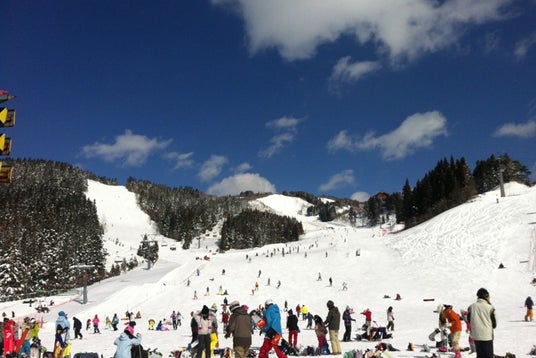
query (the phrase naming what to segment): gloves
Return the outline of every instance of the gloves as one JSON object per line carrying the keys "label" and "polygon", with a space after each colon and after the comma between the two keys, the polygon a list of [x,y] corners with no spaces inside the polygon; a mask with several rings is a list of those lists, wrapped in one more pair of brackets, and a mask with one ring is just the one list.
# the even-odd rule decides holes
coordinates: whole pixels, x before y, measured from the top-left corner
{"label": "gloves", "polygon": [[136,336],[137,338],[141,339],[141,333],[137,333]]}

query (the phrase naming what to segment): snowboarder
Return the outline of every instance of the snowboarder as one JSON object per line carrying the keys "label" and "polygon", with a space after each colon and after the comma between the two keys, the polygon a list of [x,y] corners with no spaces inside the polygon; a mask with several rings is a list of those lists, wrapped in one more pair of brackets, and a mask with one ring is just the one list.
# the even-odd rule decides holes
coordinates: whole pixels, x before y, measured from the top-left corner
{"label": "snowboarder", "polygon": [[282,333],[280,311],[278,306],[270,299],[265,301],[264,319],[258,322],[264,322],[259,325],[265,335],[262,345],[259,352],[259,358],[267,358],[269,353],[273,348],[278,358],[288,358],[281,350],[278,345],[281,338]]}

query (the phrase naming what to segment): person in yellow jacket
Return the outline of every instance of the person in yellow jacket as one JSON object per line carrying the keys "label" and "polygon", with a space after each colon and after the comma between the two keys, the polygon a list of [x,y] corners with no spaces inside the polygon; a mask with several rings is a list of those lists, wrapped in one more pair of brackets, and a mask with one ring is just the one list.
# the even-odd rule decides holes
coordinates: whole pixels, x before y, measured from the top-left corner
{"label": "person in yellow jacket", "polygon": [[301,309],[302,319],[305,320],[306,320],[308,312],[308,309],[305,304],[303,305],[302,305]]}

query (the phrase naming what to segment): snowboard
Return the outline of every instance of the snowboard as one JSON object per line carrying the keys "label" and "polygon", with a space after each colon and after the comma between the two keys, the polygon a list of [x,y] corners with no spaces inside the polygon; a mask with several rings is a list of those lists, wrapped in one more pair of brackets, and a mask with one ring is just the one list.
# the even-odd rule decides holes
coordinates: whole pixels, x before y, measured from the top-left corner
{"label": "snowboard", "polygon": [[3,330],[4,354],[5,355],[14,351],[15,350],[14,333],[14,322],[10,320],[11,321],[4,322]]}
{"label": "snowboard", "polygon": [[17,354],[17,356],[20,352],[23,344],[29,332],[29,330],[27,327],[23,332],[20,338],[17,342],[16,348],[15,350]]}

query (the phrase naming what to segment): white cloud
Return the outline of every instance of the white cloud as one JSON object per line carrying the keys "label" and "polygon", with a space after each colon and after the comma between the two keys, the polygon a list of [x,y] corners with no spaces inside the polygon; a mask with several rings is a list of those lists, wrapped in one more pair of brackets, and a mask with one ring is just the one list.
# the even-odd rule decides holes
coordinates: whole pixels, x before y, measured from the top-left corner
{"label": "white cloud", "polygon": [[198,173],[198,177],[204,182],[212,180],[220,174],[224,165],[228,163],[228,159],[224,156],[212,155],[208,160],[203,163]]}
{"label": "white cloud", "polygon": [[146,163],[148,157],[155,152],[166,148],[172,141],[171,139],[167,140],[160,140],[142,135],[133,134],[131,130],[125,130],[125,133],[115,137],[115,141],[112,145],[99,142],[82,147],[82,153],[86,158],[99,157],[109,162],[121,161],[123,165],[136,167],[141,166]]}
{"label": "white cloud", "polygon": [[330,177],[330,179],[325,183],[320,185],[319,190],[324,192],[332,190],[349,185],[353,185],[355,180],[353,170],[345,170]]}
{"label": "white cloud", "polygon": [[249,163],[245,162],[241,164],[234,168],[234,172],[238,174],[239,173],[244,173],[252,169],[252,167]]}
{"label": "white cloud", "polygon": [[194,163],[193,159],[192,158],[194,153],[193,152],[183,153],[174,152],[170,152],[165,155],[166,158],[171,160],[175,162],[174,169],[179,169],[187,167],[191,167]]}
{"label": "white cloud", "polygon": [[432,112],[418,113],[414,114],[408,117],[402,122],[400,126],[391,132],[380,136],[375,136],[373,132],[369,132],[362,137],[357,136],[353,137],[349,136],[346,130],[340,131],[335,137],[328,141],[327,148],[331,151],[336,151],[342,149],[354,152],[360,150],[365,150],[377,148],[381,150],[383,159],[392,160],[402,159],[414,153],[417,149],[431,146],[435,137],[447,135],[446,123],[446,119],[439,111],[430,111]]}
{"label": "white cloud", "polygon": [[499,20],[506,16],[500,11],[512,0],[453,0],[447,1],[403,0],[291,0],[211,0],[214,5],[229,5],[238,12],[245,22],[249,49],[252,54],[271,48],[276,48],[282,57],[288,60],[305,59],[313,57],[318,47],[322,44],[334,42],[343,35],[353,35],[360,45],[371,43],[375,45],[379,53],[385,54],[395,62],[414,59],[424,54],[434,52],[456,42],[463,34],[467,27]]}
{"label": "white cloud", "polygon": [[361,202],[369,201],[367,200],[370,198],[370,194],[369,194],[365,192],[356,192],[351,195],[351,199],[354,200]]}
{"label": "white cloud", "polygon": [[275,120],[267,122],[266,125],[267,128],[275,130],[279,133],[273,136],[270,140],[271,145],[267,148],[259,151],[259,157],[270,158],[274,155],[280,151],[288,144],[294,141],[295,135],[297,132],[297,126],[301,120],[291,117],[286,117],[286,116]]}
{"label": "white cloud", "polygon": [[260,192],[265,193],[265,192],[276,193],[276,187],[266,179],[255,173],[243,173],[228,177],[208,188],[207,193],[211,195],[225,196],[226,195],[236,195],[246,191]]}
{"label": "white cloud", "polygon": [[515,48],[514,53],[517,59],[521,60],[525,59],[530,48],[536,45],[536,32],[533,33],[527,37],[517,42]]}
{"label": "white cloud", "polygon": [[333,68],[332,73],[329,79],[329,87],[332,92],[337,92],[340,86],[344,84],[356,82],[368,74],[376,71],[381,68],[381,63],[373,61],[351,62],[351,56],[347,56],[340,59]]}
{"label": "white cloud", "polygon": [[530,138],[536,136],[536,121],[530,120],[525,123],[516,124],[514,123],[508,123],[503,125],[497,129],[493,134],[494,137],[514,136],[524,138]]}

